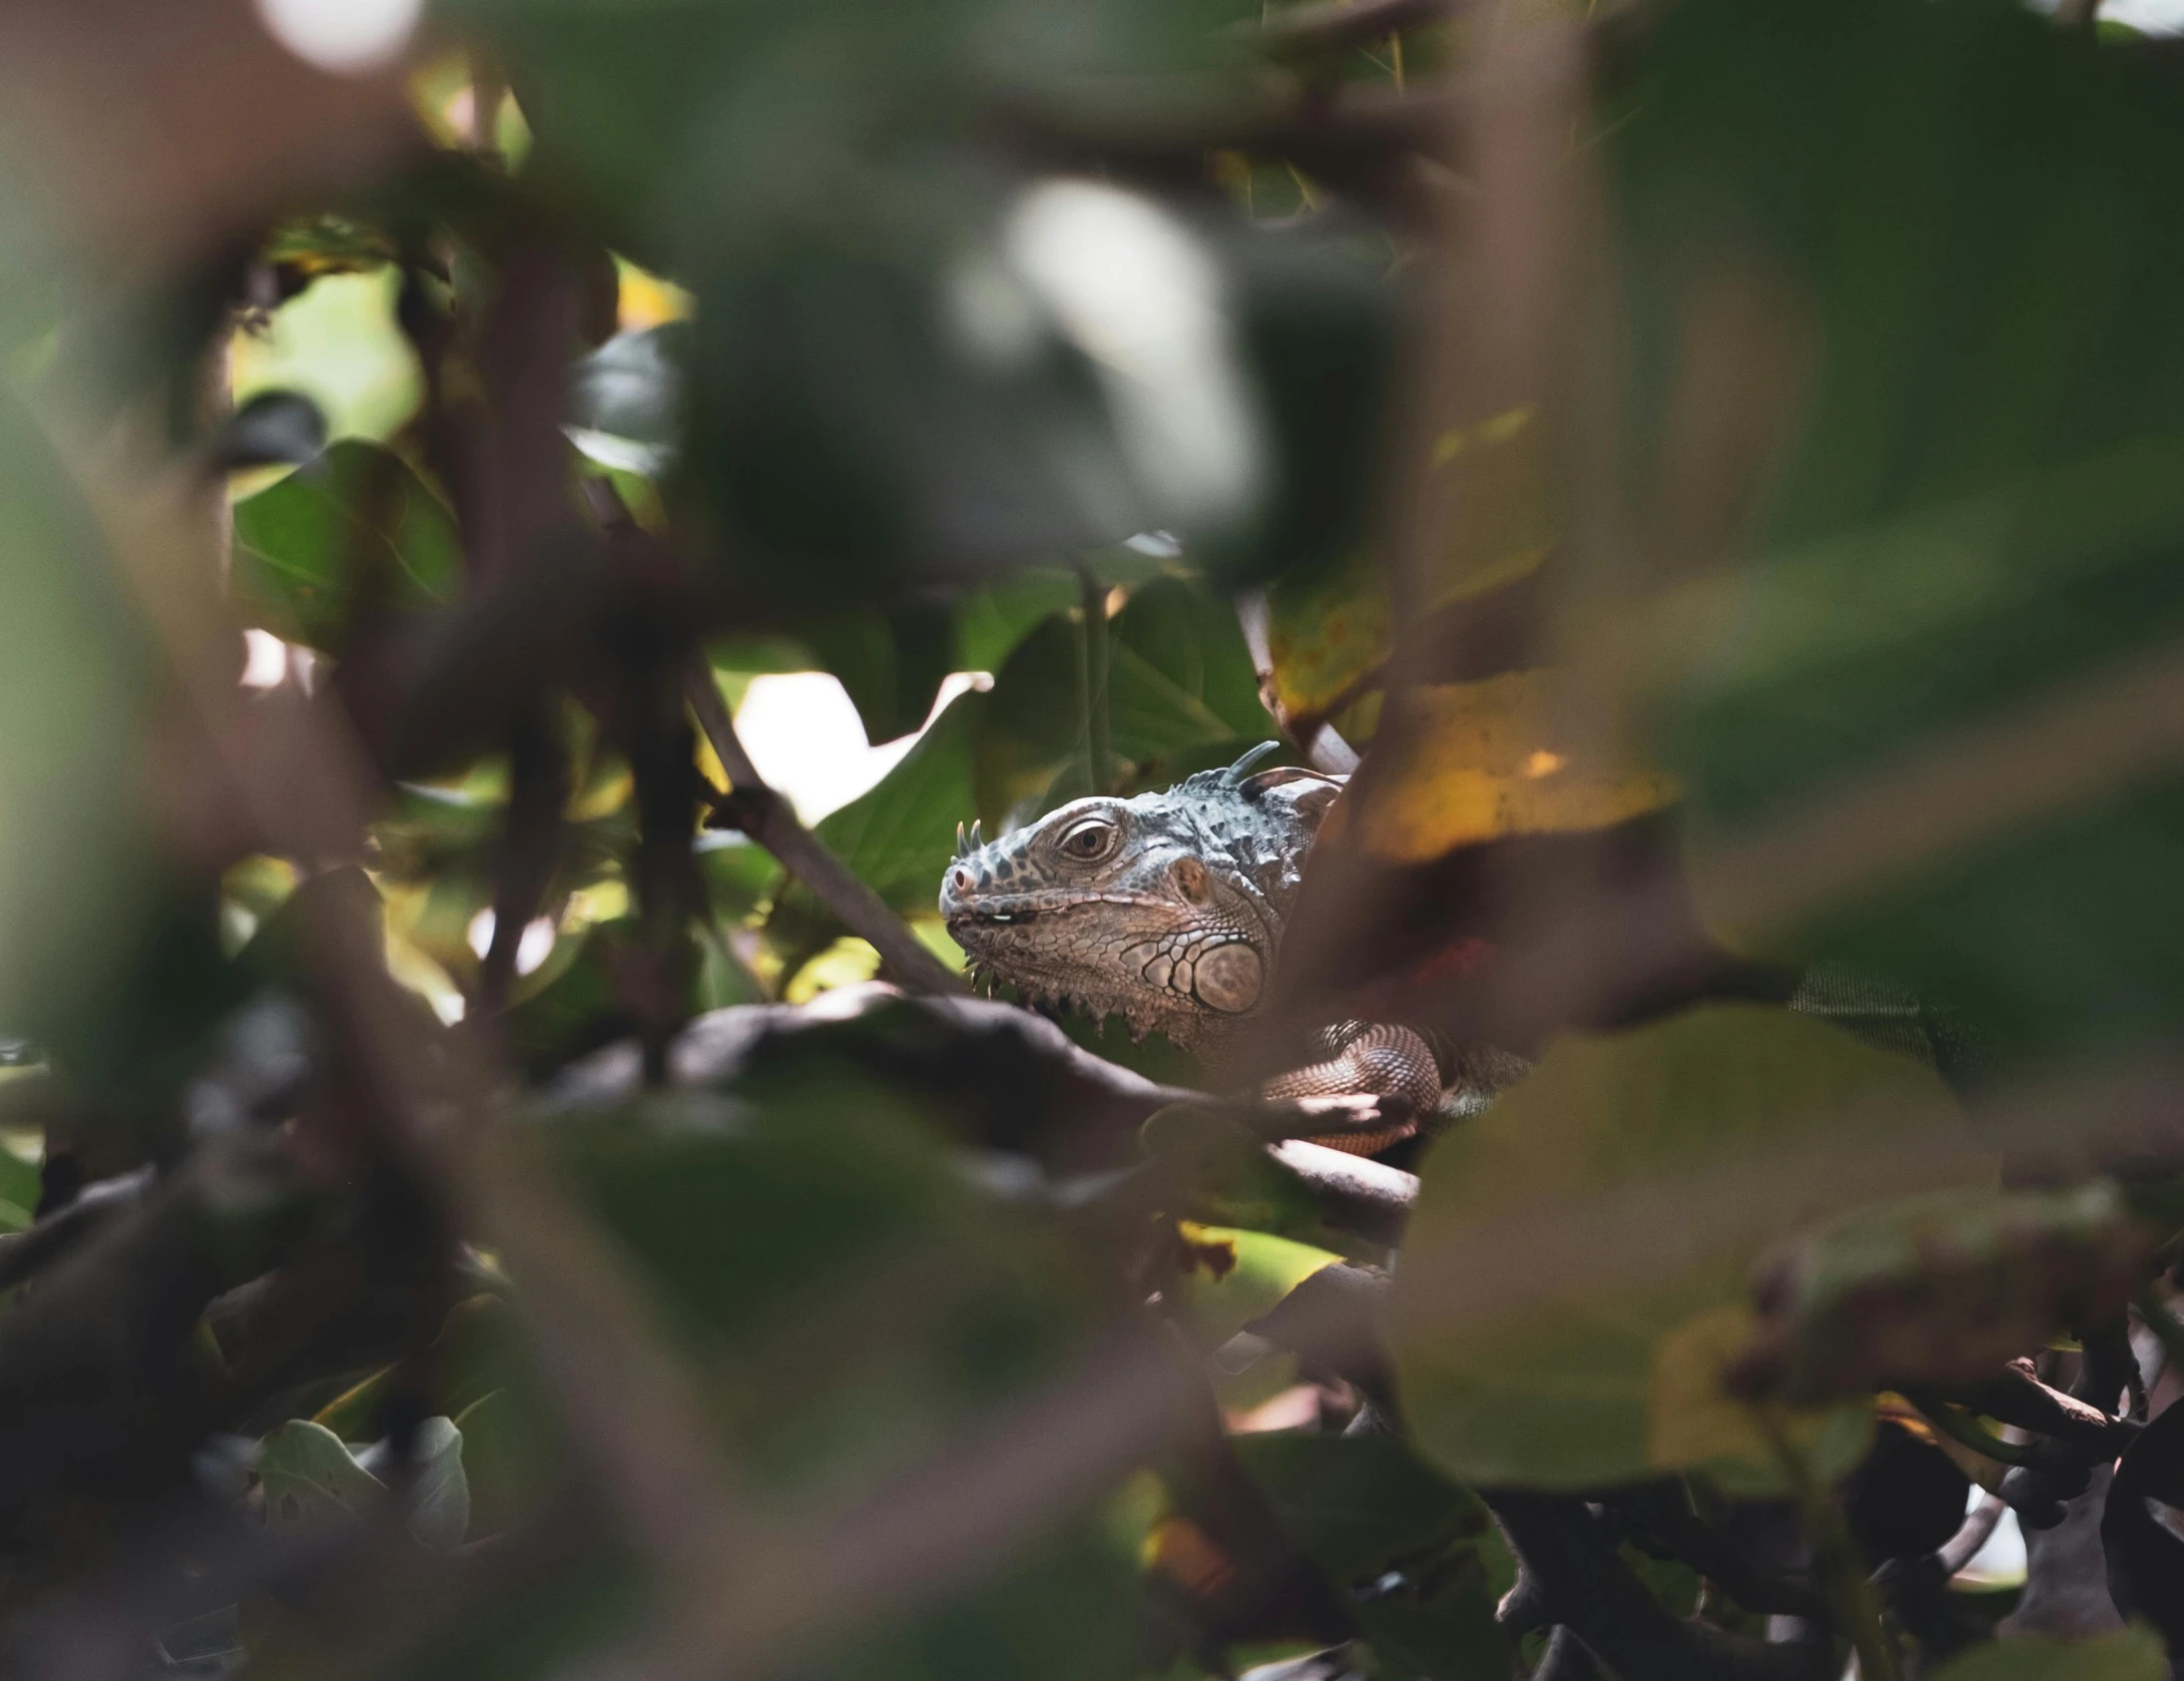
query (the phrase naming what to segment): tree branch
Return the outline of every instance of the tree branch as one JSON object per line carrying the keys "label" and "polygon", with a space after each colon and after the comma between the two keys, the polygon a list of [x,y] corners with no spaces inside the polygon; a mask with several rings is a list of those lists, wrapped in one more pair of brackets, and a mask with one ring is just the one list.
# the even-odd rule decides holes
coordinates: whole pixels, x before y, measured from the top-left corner
{"label": "tree branch", "polygon": [[1080,703],[1086,731],[1088,778],[1094,794],[1113,793],[1115,782],[1108,707],[1109,661],[1106,591],[1088,565],[1079,568],[1081,622],[1080,631]]}
{"label": "tree branch", "polygon": [[868,941],[907,991],[929,994],[965,993],[968,989],[961,976],[947,969],[868,885],[859,878],[799,821],[785,799],[762,779],[743,746],[709,667],[699,658],[687,670],[686,693],[699,724],[731,780],[731,793],[715,807],[724,826],[737,828],[767,849],[856,935]]}
{"label": "tree branch", "polygon": [[1765,1643],[1676,1617],[1631,1572],[1578,1497],[1511,1489],[1479,1489],[1516,1554],[1533,1594],[1552,1617],[1622,1681],[1821,1681],[1832,1674],[1833,1641],[1821,1636],[1792,1643]]}

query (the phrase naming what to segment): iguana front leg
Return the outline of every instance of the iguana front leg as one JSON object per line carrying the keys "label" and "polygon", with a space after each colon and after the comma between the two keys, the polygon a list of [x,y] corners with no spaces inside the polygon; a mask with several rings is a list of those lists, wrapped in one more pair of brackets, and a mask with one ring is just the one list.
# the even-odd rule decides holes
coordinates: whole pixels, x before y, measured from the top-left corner
{"label": "iguana front leg", "polygon": [[1371,1155],[1413,1134],[1422,1118],[1435,1110],[1443,1093],[1440,1074],[1432,1049],[1419,1033],[1397,1024],[1355,1022],[1339,1023],[1322,1033],[1322,1048],[1330,1052],[1324,1059],[1266,1081],[1260,1091],[1270,1101],[1333,1096],[1389,1096],[1403,1098],[1411,1110],[1410,1119],[1366,1132],[1315,1135],[1311,1142],[1362,1155]]}

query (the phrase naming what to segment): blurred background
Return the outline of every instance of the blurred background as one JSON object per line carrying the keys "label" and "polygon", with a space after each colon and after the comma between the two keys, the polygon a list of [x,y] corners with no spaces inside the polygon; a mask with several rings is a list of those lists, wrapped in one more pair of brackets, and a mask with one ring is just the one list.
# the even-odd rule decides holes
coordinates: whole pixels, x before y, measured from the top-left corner
{"label": "blurred background", "polygon": [[[1105,1678],[1171,1681],[2160,1681],[2184,1664],[2184,0],[15,0],[0,28],[0,1649],[24,1677]],[[1267,744],[1273,765],[1341,782],[1283,925],[1275,979],[1229,1062],[974,980],[936,905],[964,824],[997,838],[1084,796],[1152,796]],[[1339,1022],[1404,1023],[1432,1043],[1448,1092],[1356,1155],[1324,1147],[1326,1114],[1255,1095]]]}

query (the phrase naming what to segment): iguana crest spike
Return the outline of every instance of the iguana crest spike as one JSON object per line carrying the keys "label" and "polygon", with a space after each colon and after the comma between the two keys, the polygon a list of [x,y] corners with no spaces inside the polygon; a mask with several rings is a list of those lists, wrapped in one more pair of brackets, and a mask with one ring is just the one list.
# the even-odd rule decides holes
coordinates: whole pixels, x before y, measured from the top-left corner
{"label": "iguana crest spike", "polygon": [[1278,751],[1280,743],[1269,739],[1248,750],[1222,774],[1225,782],[1232,787],[1241,788],[1247,775],[1261,762]]}

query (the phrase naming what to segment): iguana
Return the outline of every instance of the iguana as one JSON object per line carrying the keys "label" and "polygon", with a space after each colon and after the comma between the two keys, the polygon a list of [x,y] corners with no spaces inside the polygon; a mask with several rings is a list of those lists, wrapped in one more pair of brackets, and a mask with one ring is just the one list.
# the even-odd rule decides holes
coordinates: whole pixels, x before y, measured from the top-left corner
{"label": "iguana", "polygon": [[[1345,779],[1290,767],[1254,771],[1277,744],[1257,746],[1225,770],[1198,773],[1162,794],[1078,800],[990,842],[958,829],[957,854],[943,877],[939,910],[978,978],[1005,979],[1033,1003],[1123,1017],[1139,1036],[1154,1029],[1199,1055],[1218,1080],[1269,1000],[1282,933],[1311,845]],[[1404,1098],[1413,1119],[1387,1128],[1317,1140],[1368,1154],[1406,1137],[1451,1094],[1457,1102],[1510,1082],[1524,1065],[1490,1051],[1452,1060],[1453,1090],[1428,1040],[1407,1026],[1350,1021],[1327,1027],[1311,1047],[1314,1060],[1259,1087],[1271,1099],[1366,1094]]]}

